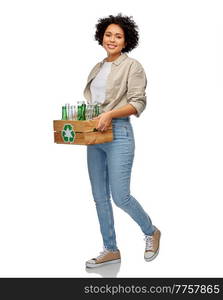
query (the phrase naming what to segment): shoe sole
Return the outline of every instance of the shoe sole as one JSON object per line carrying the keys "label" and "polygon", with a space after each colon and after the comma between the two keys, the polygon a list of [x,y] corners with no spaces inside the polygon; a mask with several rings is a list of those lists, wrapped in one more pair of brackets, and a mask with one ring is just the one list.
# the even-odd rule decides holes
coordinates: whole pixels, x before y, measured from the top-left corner
{"label": "shoe sole", "polygon": [[145,261],[148,262],[149,262],[153,260],[157,257],[159,253],[159,248],[154,255],[152,257],[148,258],[144,257]]}
{"label": "shoe sole", "polygon": [[111,264],[120,263],[121,261],[121,259],[116,259],[118,260],[113,260],[105,262],[98,264],[94,263],[96,264],[86,263],[86,267],[89,268],[95,268],[106,265]]}

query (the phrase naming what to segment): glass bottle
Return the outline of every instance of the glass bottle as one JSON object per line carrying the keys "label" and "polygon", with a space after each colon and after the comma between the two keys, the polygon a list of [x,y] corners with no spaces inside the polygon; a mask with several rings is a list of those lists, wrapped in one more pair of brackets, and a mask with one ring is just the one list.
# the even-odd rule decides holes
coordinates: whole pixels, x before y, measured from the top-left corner
{"label": "glass bottle", "polygon": [[67,120],[67,111],[66,106],[62,106],[62,120]]}

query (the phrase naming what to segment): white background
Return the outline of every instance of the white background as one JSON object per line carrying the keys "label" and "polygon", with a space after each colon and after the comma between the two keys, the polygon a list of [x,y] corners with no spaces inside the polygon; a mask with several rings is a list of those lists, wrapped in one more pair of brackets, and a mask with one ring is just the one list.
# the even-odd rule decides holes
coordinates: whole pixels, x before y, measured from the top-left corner
{"label": "white background", "polygon": [[[5,0],[0,3],[0,53],[1,145],[0,168],[1,172],[0,207],[0,277],[98,277],[103,276],[136,277],[206,277],[223,276],[222,208],[223,152],[222,132],[223,126],[223,40],[222,1],[188,0],[101,1],[73,1],[61,0],[15,1]],[[92,67],[106,56],[105,50],[94,41],[94,31],[98,18],[120,13],[133,16],[140,29],[140,46],[128,54],[141,62],[148,76],[148,107],[139,118],[131,117],[136,139],[136,150],[132,176],[131,192],[150,215],[154,224],[162,230],[160,255],[151,264],[143,261],[144,243],[140,228],[122,211],[114,206],[117,240],[122,256],[122,267],[115,266],[88,273],[84,266],[85,260],[94,257],[102,250],[102,243],[87,171],[85,146],[56,145],[53,140],[53,119],[61,119],[61,105],[67,102],[73,103],[83,99],[83,92],[88,74]]]}

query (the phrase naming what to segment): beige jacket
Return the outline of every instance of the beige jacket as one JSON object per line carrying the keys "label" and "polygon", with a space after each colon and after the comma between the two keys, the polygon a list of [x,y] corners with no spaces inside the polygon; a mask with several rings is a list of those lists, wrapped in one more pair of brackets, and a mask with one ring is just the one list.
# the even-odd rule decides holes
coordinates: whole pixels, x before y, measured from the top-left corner
{"label": "beige jacket", "polygon": [[[137,118],[142,113],[146,106],[146,95],[145,91],[147,83],[146,75],[142,66],[136,59],[130,58],[127,54],[123,53],[112,63],[111,71],[109,75],[107,80],[106,91],[106,96],[105,101],[101,104],[102,112],[110,111],[110,110],[119,108],[127,104],[133,105],[137,111]],[[88,77],[86,86],[84,90],[84,96],[89,104],[91,103],[91,94],[90,87],[91,81],[95,78],[99,71],[106,58],[101,62],[97,63],[91,71]]]}

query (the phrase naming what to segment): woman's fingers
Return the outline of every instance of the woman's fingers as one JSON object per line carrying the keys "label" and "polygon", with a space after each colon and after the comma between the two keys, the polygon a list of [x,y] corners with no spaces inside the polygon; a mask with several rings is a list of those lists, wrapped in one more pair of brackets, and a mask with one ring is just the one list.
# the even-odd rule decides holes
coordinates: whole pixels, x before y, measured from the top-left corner
{"label": "woman's fingers", "polygon": [[97,127],[96,128],[101,131],[103,131],[107,130],[111,122],[111,119],[108,113],[102,113],[102,114],[95,118],[96,119],[98,119]]}
{"label": "woman's fingers", "polygon": [[106,131],[108,129],[108,125],[106,124],[102,127],[102,131]]}
{"label": "woman's fingers", "polygon": [[96,128],[99,130],[101,130],[103,128],[104,124],[100,124],[102,123],[99,121]]}
{"label": "woman's fingers", "polygon": [[107,130],[108,126],[106,123],[100,123],[102,124],[98,124],[98,128],[97,129],[101,131],[103,131]]}

